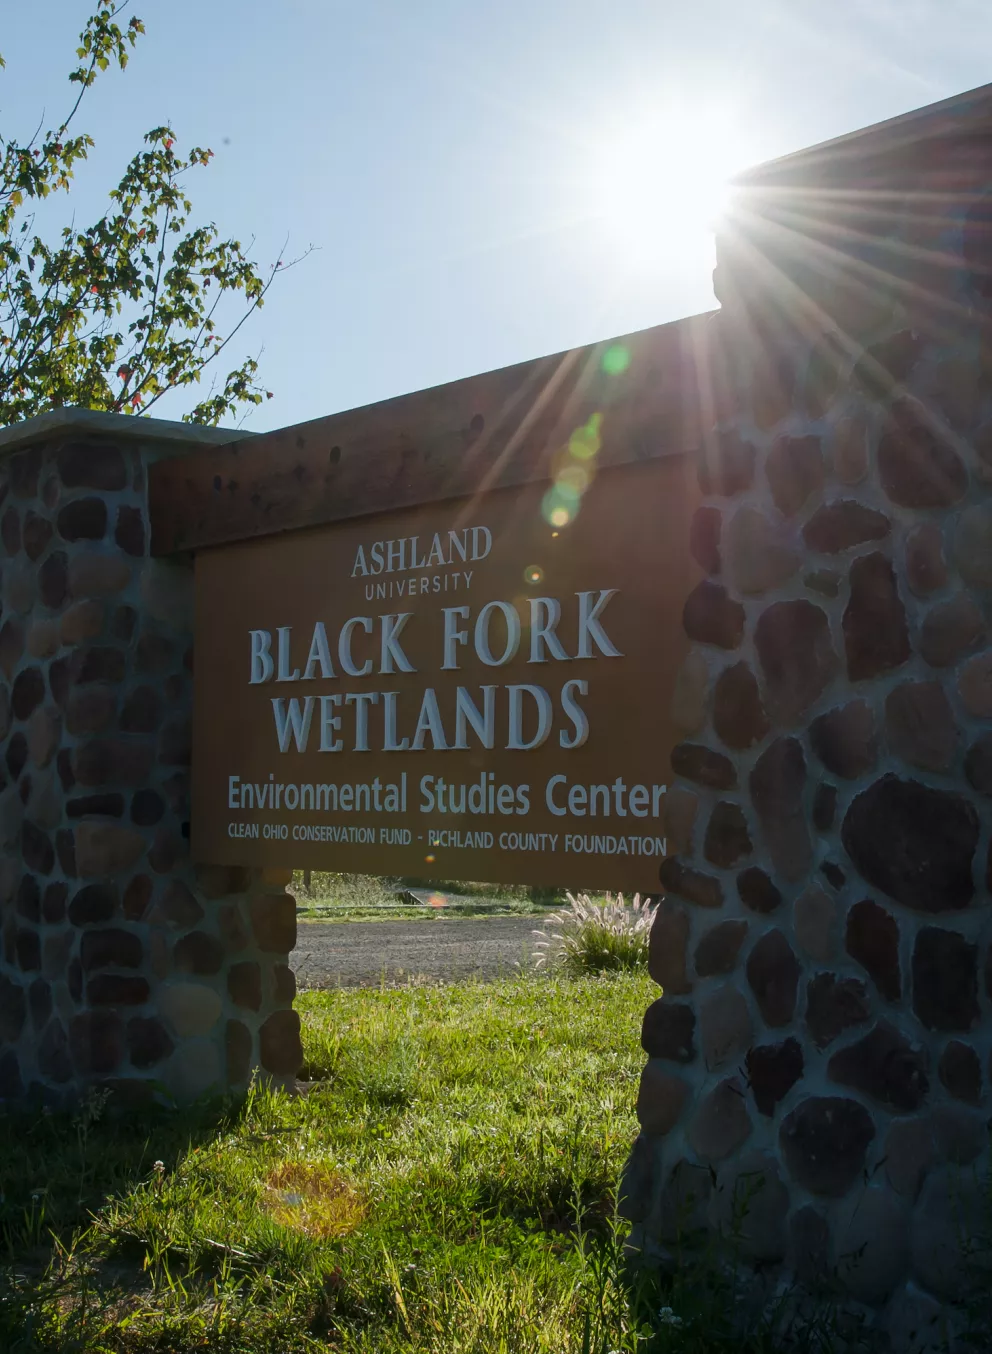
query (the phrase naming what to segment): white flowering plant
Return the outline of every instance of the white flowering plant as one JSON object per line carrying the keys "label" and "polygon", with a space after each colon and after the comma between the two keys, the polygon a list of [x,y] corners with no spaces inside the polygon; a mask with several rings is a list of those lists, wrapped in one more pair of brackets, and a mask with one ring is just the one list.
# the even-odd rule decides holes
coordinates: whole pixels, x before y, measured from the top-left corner
{"label": "white flowering plant", "polygon": [[657,904],[637,894],[629,904],[622,894],[607,895],[601,902],[594,901],[588,894],[567,893],[568,907],[549,915],[543,929],[536,931],[535,966],[542,969],[557,970],[571,976],[644,968],[647,963],[649,934]]}

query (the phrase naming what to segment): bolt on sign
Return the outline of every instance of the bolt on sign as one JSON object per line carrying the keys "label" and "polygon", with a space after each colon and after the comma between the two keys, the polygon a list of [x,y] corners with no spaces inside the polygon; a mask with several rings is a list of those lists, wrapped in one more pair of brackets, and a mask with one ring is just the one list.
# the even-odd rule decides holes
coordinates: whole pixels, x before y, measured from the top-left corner
{"label": "bolt on sign", "polygon": [[[669,456],[597,471],[591,453],[571,475],[203,550],[196,555],[196,666],[192,842],[195,858],[212,862],[497,882],[655,891],[666,849],[665,806],[674,733],[669,714],[676,674],[685,654],[682,605],[698,574],[687,549],[695,476],[690,456]],[[602,432],[594,419],[579,430],[594,449]]]}

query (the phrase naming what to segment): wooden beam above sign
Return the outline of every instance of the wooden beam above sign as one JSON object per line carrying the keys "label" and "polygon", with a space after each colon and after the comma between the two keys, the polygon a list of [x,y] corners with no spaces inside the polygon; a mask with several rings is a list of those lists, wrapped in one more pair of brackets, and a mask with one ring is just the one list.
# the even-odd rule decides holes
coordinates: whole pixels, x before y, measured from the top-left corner
{"label": "wooden beam above sign", "polygon": [[151,550],[156,556],[188,551],[554,478],[557,458],[576,436],[597,443],[596,464],[603,469],[693,451],[700,445],[700,358],[707,342],[710,313],[268,433],[159,462],[149,469]]}

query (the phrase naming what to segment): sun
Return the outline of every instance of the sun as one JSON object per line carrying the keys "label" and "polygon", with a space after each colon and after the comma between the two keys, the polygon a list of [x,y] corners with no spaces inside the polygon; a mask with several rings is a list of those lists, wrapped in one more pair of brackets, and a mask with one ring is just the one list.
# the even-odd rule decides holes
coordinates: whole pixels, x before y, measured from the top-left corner
{"label": "sun", "polygon": [[591,210],[601,229],[604,247],[629,269],[669,269],[681,260],[688,263],[712,250],[712,232],[728,204],[731,178],[753,161],[732,109],[713,105],[701,107],[674,102],[648,110],[641,109],[618,116],[595,138],[587,184],[593,195]]}

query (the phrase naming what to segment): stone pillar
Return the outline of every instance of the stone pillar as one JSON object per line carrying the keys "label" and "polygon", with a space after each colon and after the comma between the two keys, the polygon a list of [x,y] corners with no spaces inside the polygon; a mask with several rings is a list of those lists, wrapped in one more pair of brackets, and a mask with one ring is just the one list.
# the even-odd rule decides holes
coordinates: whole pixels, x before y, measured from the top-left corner
{"label": "stone pillar", "polygon": [[3,554],[0,652],[0,1099],[65,1104],[90,1085],[108,1086],[135,1103],[156,1097],[182,1103],[217,1090],[244,1088],[256,1068],[280,1082],[292,1082],[300,1064],[299,1021],[292,1007],[296,983],[287,962],[296,937],[295,902],[286,889],[290,876],[192,865],[189,856],[189,810],[193,562],[150,557],[145,469],[153,460],[234,436],[213,430],[71,410],[45,416],[0,434],[0,545]]}
{"label": "stone pillar", "polygon": [[735,1189],[753,1194],[740,1234],[741,1255],[783,1282],[834,1276],[851,1303],[863,1305],[899,1348],[969,1289],[966,1239],[988,1226],[983,1193],[961,1176],[987,1170],[992,1038],[992,501],[992,255],[989,139],[972,139],[943,123],[943,142],[905,131],[896,146],[864,140],[770,166],[746,182],[717,249],[721,313],[712,320],[707,393],[712,428],[698,467],[703,500],[693,526],[693,552],[707,576],[685,603],[684,626],[693,644],[675,700],[685,739],[673,753],[663,900],[651,937],[651,974],[664,991],[643,1018],[644,1069],[636,1108],[643,1129],[627,1166],[625,1211],[634,1224],[631,1242],[657,1264],[672,1256],[677,1231],[728,1229]]}

